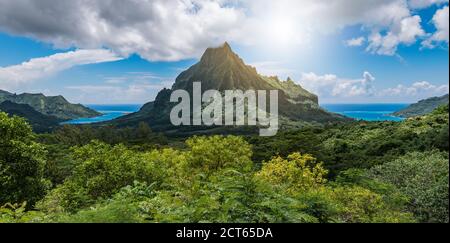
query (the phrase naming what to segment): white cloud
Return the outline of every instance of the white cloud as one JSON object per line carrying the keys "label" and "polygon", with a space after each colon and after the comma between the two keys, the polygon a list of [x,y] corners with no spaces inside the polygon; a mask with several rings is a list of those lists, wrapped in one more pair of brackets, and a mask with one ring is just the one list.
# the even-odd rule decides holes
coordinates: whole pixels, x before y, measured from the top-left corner
{"label": "white cloud", "polygon": [[312,73],[303,73],[299,82],[302,86],[311,91],[319,95],[319,97],[345,97],[366,96],[370,96],[374,94],[374,87],[373,83],[376,79],[367,71],[363,73],[363,78],[359,79],[340,78],[333,74],[319,75]]}
{"label": "white cloud", "polygon": [[393,55],[398,45],[411,44],[424,34],[420,24],[420,17],[411,13],[410,6],[424,6],[422,2],[438,3],[435,1],[379,0],[280,0],[276,1],[270,0],[247,1],[243,0],[158,0],[146,1],[124,0],[119,1],[111,0],[94,1],[76,0],[43,1],[25,0],[0,0],[0,30],[13,34],[32,37],[45,42],[51,43],[58,47],[75,47],[84,49],[101,48],[106,47],[123,56],[135,53],[148,60],[162,60],[171,61],[197,57],[204,51],[205,47],[217,45],[225,40],[250,45],[264,45],[271,48],[283,46],[309,44],[314,43],[315,36],[337,32],[346,27],[360,25],[365,29],[372,33],[371,38],[367,38],[370,46],[369,51],[379,54]]}
{"label": "white cloud", "polygon": [[[382,55],[395,55],[398,45],[409,45],[414,43],[417,39],[425,34],[420,24],[421,20],[418,15],[413,15],[406,0],[367,0],[363,1],[357,0],[305,0],[301,1],[285,0],[274,1],[266,0],[250,1],[245,6],[252,10],[249,19],[254,21],[243,22],[242,25],[248,34],[244,40],[250,43],[260,40],[271,40],[271,36],[285,33],[280,36],[301,43],[314,43],[314,36],[335,33],[349,26],[360,26],[372,34],[368,37],[363,36],[369,44],[368,52]],[[294,21],[294,26],[288,25],[289,21]],[[359,44],[360,39],[354,44]]]}
{"label": "white cloud", "polygon": [[145,82],[154,80],[159,81],[164,79],[168,79],[166,77],[162,77],[149,72],[126,72],[125,74],[118,76],[110,76],[102,77],[105,83],[110,84],[116,84],[141,82]]}
{"label": "white cloud", "polygon": [[345,42],[346,45],[351,47],[358,46],[362,46],[366,40],[365,37],[361,37],[363,36],[357,38],[353,38],[346,41]]}
{"label": "white cloud", "polygon": [[296,71],[293,69],[286,68],[287,63],[276,61],[264,61],[262,62],[257,62],[248,64],[254,67],[255,67],[260,74],[268,76],[277,76],[286,77]]}
{"label": "white cloud", "polygon": [[15,88],[22,84],[47,77],[61,71],[69,69],[75,66],[80,65],[114,61],[123,59],[110,51],[103,49],[97,49],[93,50],[79,50],[55,54],[50,56],[30,59],[29,61],[16,65],[4,67],[0,67],[0,89],[6,89]]}
{"label": "white cloud", "polygon": [[375,79],[372,74],[366,71],[361,79],[347,78],[341,78],[333,74],[318,75],[314,73],[303,73],[299,82],[298,83],[308,90],[319,95],[321,101],[336,103],[349,102],[367,102],[367,98],[369,95],[372,102],[397,102],[414,101],[435,96],[440,96],[449,93],[449,85],[446,84],[440,85],[433,84],[426,81],[415,82],[409,86],[400,84],[394,87],[382,89],[375,89]]}
{"label": "white cloud", "polygon": [[105,81],[105,83],[110,84],[120,84],[126,82],[127,79],[124,77],[108,77]]}
{"label": "white cloud", "polygon": [[439,4],[448,3],[448,0],[409,0],[409,5],[411,8],[418,9],[426,8],[433,5]]}
{"label": "white cloud", "polygon": [[124,0],[119,1],[113,0],[92,1],[76,0],[41,1],[27,0],[18,0],[14,1],[0,0],[0,28],[10,33],[32,37],[55,45],[62,48],[74,46],[80,48],[93,48],[106,47],[123,56],[135,53],[148,60],[164,60],[169,61],[197,57],[205,47],[218,44],[228,39],[232,33],[241,22],[244,16],[241,10],[224,6],[220,1],[198,0],[158,0],[146,1]]}
{"label": "white cloud", "polygon": [[424,41],[422,43],[423,46],[427,48],[432,48],[442,42],[449,44],[449,8],[450,7],[446,6],[441,9],[437,10],[432,20],[436,28],[436,32],[430,37]]}
{"label": "white cloud", "polygon": [[173,79],[167,79],[159,77],[147,72],[140,72],[136,73],[130,72],[125,75],[116,77],[104,77],[104,84],[86,85],[71,85],[64,88],[70,91],[78,91],[76,92],[69,92],[67,96],[72,100],[78,102],[98,104],[101,103],[107,103],[111,104],[116,103],[144,103],[154,99],[159,90],[166,88],[170,88],[173,83]]}
{"label": "white cloud", "polygon": [[124,86],[108,85],[89,85],[69,86],[65,88],[71,91],[78,91],[74,94],[70,94],[66,95],[72,100],[76,102],[90,103],[97,104],[106,103],[110,104],[121,103],[144,103],[154,99],[159,90],[165,87],[169,87],[171,86],[164,83],[156,84],[132,84]]}
{"label": "white cloud", "polygon": [[421,97],[425,98],[439,95],[443,95],[449,92],[449,85],[434,85],[426,81],[419,81],[421,82],[416,82],[409,86],[399,85],[393,88],[385,89],[379,92],[381,96],[395,96],[406,97],[410,96],[415,97]]}
{"label": "white cloud", "polygon": [[403,19],[398,23],[396,23],[391,27],[389,32],[384,36],[379,32],[373,32],[369,38],[370,45],[366,48],[370,52],[382,55],[396,55],[397,47],[401,44],[411,45],[415,43],[418,37],[421,37],[425,35],[425,31],[421,28],[421,20],[420,16],[415,16],[407,17]]}

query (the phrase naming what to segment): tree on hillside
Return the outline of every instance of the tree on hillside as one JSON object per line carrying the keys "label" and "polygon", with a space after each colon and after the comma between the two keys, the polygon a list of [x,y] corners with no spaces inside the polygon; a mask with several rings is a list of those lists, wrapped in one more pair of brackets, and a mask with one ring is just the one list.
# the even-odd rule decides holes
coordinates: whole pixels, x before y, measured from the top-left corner
{"label": "tree on hillside", "polygon": [[49,182],[44,179],[45,151],[43,146],[35,141],[35,136],[32,131],[31,126],[25,122],[24,118],[14,117],[8,117],[7,114],[0,112],[0,204],[11,203],[20,203],[27,201],[29,206],[31,206],[44,195],[46,186]]}

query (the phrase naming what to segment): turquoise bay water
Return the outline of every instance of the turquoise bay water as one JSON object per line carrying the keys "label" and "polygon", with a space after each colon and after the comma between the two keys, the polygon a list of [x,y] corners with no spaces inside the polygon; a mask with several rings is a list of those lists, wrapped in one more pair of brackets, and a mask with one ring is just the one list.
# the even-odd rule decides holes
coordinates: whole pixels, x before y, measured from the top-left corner
{"label": "turquoise bay water", "polygon": [[103,115],[97,117],[89,118],[83,118],[72,120],[62,123],[63,124],[86,124],[106,121],[115,119],[122,116],[126,115],[130,113],[136,112],[143,106],[139,104],[121,104],[119,105],[84,105],[86,106],[103,114]]}
{"label": "turquoise bay water", "polygon": [[[389,114],[404,108],[409,104],[321,104],[322,107],[329,111],[341,114],[358,120],[375,121],[400,121],[404,119],[397,117],[389,116]],[[111,120],[130,113],[138,111],[142,105],[138,104],[128,104],[124,105],[85,105],[88,107],[102,113],[102,116],[91,118],[83,118],[65,122],[62,124],[86,124],[106,121]]]}
{"label": "turquoise bay water", "polygon": [[341,114],[358,120],[375,121],[401,121],[404,119],[402,118],[388,115],[394,112],[402,109],[408,106],[408,104],[322,104],[321,106],[327,110],[333,112]]}

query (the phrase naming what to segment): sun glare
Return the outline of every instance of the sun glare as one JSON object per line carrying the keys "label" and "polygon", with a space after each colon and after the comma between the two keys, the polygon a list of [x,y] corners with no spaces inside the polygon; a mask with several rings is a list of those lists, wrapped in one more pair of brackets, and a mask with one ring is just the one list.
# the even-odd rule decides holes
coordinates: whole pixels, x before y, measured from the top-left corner
{"label": "sun glare", "polygon": [[299,26],[299,21],[296,21],[294,17],[282,16],[276,15],[278,16],[269,16],[266,20],[266,24],[261,28],[263,39],[260,43],[263,45],[262,47],[265,51],[273,54],[279,56],[288,56],[294,53],[298,53],[299,50],[304,48],[309,42],[308,36],[303,26]]}
{"label": "sun glare", "polygon": [[270,37],[269,41],[273,44],[280,45],[290,45],[295,44],[296,40],[295,36],[296,30],[295,32],[295,27],[293,24],[293,22],[285,18],[279,18],[277,19],[273,19],[270,23],[267,30]]}

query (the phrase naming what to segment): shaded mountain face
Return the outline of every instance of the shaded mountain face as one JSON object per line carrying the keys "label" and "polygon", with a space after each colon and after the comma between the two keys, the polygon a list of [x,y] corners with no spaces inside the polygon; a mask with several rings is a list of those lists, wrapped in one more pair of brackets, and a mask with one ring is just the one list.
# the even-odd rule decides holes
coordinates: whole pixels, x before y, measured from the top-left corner
{"label": "shaded mountain face", "polygon": [[35,110],[31,106],[24,104],[19,104],[8,101],[3,101],[5,102],[0,103],[0,111],[4,112],[11,116],[16,115],[25,118],[29,123],[32,127],[34,131],[39,133],[42,132],[48,132],[59,125],[59,123],[63,121],[62,119],[59,119],[53,116],[45,115]]}
{"label": "shaded mountain face", "polygon": [[177,103],[170,103],[170,97],[172,92],[180,89],[188,91],[192,96],[193,82],[201,82],[202,92],[210,89],[222,91],[229,90],[279,90],[279,115],[284,118],[295,121],[314,122],[320,123],[344,120],[346,119],[339,115],[327,112],[319,107],[317,96],[309,92],[293,81],[289,78],[285,81],[281,81],[276,77],[268,77],[258,74],[255,68],[245,64],[243,60],[235,53],[232,50],[227,42],[221,46],[216,48],[208,48],[203,55],[199,62],[180,74],[176,79],[174,84],[171,89],[164,89],[160,91],[154,101],[144,105],[140,111],[121,118],[116,119],[113,123],[120,126],[133,126],[142,121],[149,123],[154,130],[168,130],[171,126],[169,116],[171,109]]}
{"label": "shaded mountain face", "polygon": [[449,104],[449,94],[439,97],[434,97],[419,101],[419,102],[411,105],[401,110],[394,113],[393,114],[393,115],[406,118],[425,115],[433,111],[437,108],[443,105]]}
{"label": "shaded mountain face", "polygon": [[4,91],[0,91],[0,102],[6,101],[10,101],[14,103],[21,104],[25,104],[31,106],[35,110],[45,115],[53,116],[59,119],[66,120],[81,118],[86,118],[93,117],[101,115],[100,113],[79,104],[72,104],[67,101],[64,97],[60,96],[46,96],[42,94],[31,94],[25,93],[17,95]]}

